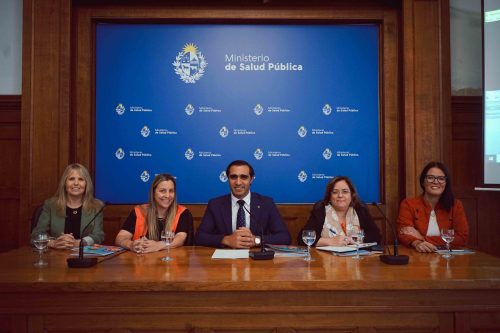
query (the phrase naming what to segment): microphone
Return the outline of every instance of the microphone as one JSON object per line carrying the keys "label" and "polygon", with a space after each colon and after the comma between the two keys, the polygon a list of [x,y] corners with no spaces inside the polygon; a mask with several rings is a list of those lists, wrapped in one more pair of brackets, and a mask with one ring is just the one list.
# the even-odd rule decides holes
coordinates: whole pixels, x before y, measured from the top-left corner
{"label": "microphone", "polygon": [[[247,208],[243,205],[244,210],[249,214],[251,220],[257,221],[257,223],[260,228],[260,233],[261,231],[260,238],[260,251],[253,251],[249,253],[249,257],[255,260],[269,260],[274,258],[275,253],[276,252],[271,250],[267,251],[265,250],[264,239],[264,230],[260,221],[256,220],[254,217]],[[260,205],[256,207],[260,208]]]}
{"label": "microphone", "polygon": [[84,244],[83,236],[89,227],[101,213],[108,204],[108,202],[104,202],[104,204],[92,218],[86,226],[82,229],[81,236],[81,240],[79,246],[79,253],[78,258],[68,258],[67,261],[68,267],[75,268],[87,268],[96,265],[98,261],[96,257],[88,258],[84,257]]}
{"label": "microphone", "polygon": [[375,205],[379,211],[382,215],[386,224],[389,225],[393,233],[394,238],[393,249],[393,255],[380,255],[380,260],[386,264],[393,265],[405,265],[409,263],[409,256],[405,255],[398,255],[398,244],[397,235],[393,225],[389,221],[387,217],[377,202],[374,202],[370,205]]}

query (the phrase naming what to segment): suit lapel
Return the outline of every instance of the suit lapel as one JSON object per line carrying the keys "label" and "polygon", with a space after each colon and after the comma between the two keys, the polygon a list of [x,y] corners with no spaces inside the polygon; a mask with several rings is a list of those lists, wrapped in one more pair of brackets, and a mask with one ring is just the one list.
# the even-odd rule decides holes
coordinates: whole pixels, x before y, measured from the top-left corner
{"label": "suit lapel", "polygon": [[260,198],[256,193],[252,193],[251,196],[251,205],[250,203],[251,211],[250,209],[251,214],[251,218],[250,229],[254,235],[260,235],[262,231],[260,229],[265,226],[260,226],[261,216],[261,202]]}
{"label": "suit lapel", "polygon": [[232,213],[231,200],[231,196],[229,195],[223,200],[222,205],[222,216],[223,222],[222,220],[227,235],[233,234],[232,233]]}

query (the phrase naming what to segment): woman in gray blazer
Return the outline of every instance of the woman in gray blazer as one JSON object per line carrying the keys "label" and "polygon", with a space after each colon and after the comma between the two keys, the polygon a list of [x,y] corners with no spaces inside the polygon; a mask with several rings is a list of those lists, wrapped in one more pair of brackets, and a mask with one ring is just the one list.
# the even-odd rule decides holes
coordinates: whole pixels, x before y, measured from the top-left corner
{"label": "woman in gray blazer", "polygon": [[92,245],[96,243],[100,243],[104,240],[102,207],[103,203],[95,198],[93,194],[93,184],[88,170],[81,164],[75,163],[69,165],[65,170],[60,180],[57,191],[54,196],[46,200],[36,226],[33,230],[31,236],[33,238],[40,233],[47,233],[53,238],[48,244],[50,248],[63,249],[77,247],[82,240],[85,245]]}

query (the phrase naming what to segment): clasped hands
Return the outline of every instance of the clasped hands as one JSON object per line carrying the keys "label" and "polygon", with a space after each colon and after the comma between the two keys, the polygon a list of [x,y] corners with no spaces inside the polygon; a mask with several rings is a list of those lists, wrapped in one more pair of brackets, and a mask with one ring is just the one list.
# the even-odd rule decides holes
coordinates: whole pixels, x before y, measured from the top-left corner
{"label": "clasped hands", "polygon": [[140,238],[132,241],[132,243],[130,247],[130,250],[136,253],[147,253],[159,251],[165,248],[166,245],[165,242],[160,241],[150,240],[146,237],[144,236]]}
{"label": "clasped hands", "polygon": [[404,227],[402,227],[399,231],[400,234],[414,236],[412,237],[418,238],[411,243],[411,244],[418,252],[429,253],[434,252],[437,250],[436,246],[431,243],[427,242],[422,234],[417,230],[414,227],[408,226]]}
{"label": "clasped hands", "polygon": [[237,249],[241,249],[250,248],[256,246],[255,241],[255,237],[252,233],[249,228],[241,227],[236,230],[230,235],[225,236],[222,241],[222,244],[228,247]]}
{"label": "clasped hands", "polygon": [[49,248],[60,249],[70,249],[74,247],[78,247],[80,243],[80,239],[75,239],[72,233],[66,234],[62,233],[60,236],[55,239],[51,239],[48,244]]}

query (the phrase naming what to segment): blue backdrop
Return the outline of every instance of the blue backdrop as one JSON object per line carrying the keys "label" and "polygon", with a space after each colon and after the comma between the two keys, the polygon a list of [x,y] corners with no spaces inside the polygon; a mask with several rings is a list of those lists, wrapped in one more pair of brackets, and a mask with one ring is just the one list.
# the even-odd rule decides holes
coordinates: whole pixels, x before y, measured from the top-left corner
{"label": "blue backdrop", "polygon": [[157,173],[168,172],[177,177],[178,201],[184,203],[205,203],[211,198],[229,192],[225,170],[228,163],[236,159],[245,159],[253,165],[257,176],[251,190],[273,197],[277,203],[311,203],[323,197],[326,183],[335,175],[347,175],[352,178],[364,201],[379,201],[379,30],[377,25],[238,25],[98,24],[96,31],[96,152],[95,185],[97,198],[115,203],[145,203],[150,183]]}

